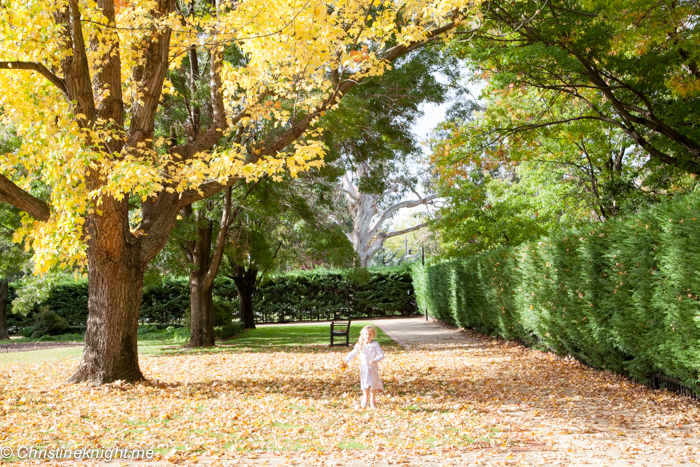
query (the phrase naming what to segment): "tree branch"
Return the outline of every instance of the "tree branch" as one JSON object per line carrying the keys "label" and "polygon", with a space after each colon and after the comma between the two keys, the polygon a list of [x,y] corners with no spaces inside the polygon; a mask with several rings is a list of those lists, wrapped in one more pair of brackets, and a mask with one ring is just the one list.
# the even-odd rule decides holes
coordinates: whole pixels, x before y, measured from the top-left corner
{"label": "tree branch", "polygon": [[379,219],[375,222],[373,227],[369,230],[368,234],[370,238],[375,235],[383,223],[397,211],[404,208],[416,207],[422,204],[427,204],[438,197],[438,194],[433,194],[424,198],[416,200],[408,200],[397,203],[388,208],[380,215]]}
{"label": "tree branch", "polygon": [[25,191],[16,185],[6,177],[0,174],[0,202],[4,202],[12,205],[21,210],[26,212],[37,220],[45,222],[49,220],[51,212],[48,204]]}
{"label": "tree branch", "polygon": [[59,89],[63,94],[67,95],[67,89],[64,80],[60,78],[46,68],[43,64],[34,62],[10,61],[0,61],[0,69],[17,70],[25,70],[36,71],[42,75]]}
{"label": "tree branch", "polygon": [[402,235],[408,233],[419,230],[429,225],[428,221],[415,226],[397,231],[390,232],[386,233],[381,233],[380,236],[384,238],[389,238]]}
{"label": "tree branch", "polygon": [[214,251],[206,274],[203,280],[203,286],[207,288],[211,287],[218,273],[222,258],[225,242],[230,224],[232,198],[232,188],[230,185],[226,190],[224,196],[224,203],[220,227],[217,236]]}
{"label": "tree branch", "polygon": [[[210,97],[212,105],[213,120],[209,129],[205,132],[199,135],[192,141],[186,144],[170,148],[169,153],[180,155],[180,162],[188,159],[200,152],[211,150],[218,142],[229,127],[226,119],[222,88],[221,69],[223,58],[223,50],[217,49],[211,51],[210,80]],[[232,120],[232,125],[235,125],[248,112],[244,111],[236,115]]]}

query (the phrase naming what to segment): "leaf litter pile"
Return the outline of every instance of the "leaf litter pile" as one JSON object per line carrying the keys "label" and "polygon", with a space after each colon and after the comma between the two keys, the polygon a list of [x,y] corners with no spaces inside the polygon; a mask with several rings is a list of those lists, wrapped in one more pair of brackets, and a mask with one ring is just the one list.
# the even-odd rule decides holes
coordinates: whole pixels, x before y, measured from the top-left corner
{"label": "leaf litter pile", "polygon": [[154,448],[161,463],[190,464],[202,459],[213,465],[231,465],[264,454],[286,458],[286,464],[330,464],[356,459],[390,464],[453,465],[552,465],[609,464],[614,458],[628,466],[652,461],[657,465],[700,462],[700,403],[664,392],[651,390],[610,373],[598,371],[554,355],[470,334],[468,339],[456,344],[384,349],[387,356],[380,366],[385,388],[377,411],[359,409],[359,378],[356,366],[342,372],[338,364],[345,351],[316,346],[194,353],[182,353],[141,356],[141,367],[149,382],[138,384],[115,383],[100,387],[64,384],[78,363],[73,359],[24,365],[0,364],[0,446],[79,448]]}

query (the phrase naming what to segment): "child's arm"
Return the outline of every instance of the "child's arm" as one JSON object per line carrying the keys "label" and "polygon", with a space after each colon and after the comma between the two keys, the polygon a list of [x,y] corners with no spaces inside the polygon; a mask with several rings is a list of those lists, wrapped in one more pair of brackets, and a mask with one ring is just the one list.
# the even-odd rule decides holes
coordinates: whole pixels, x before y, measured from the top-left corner
{"label": "child's arm", "polygon": [[376,352],[377,356],[375,357],[373,361],[376,362],[378,362],[384,359],[384,355],[379,345],[379,343],[376,343]]}
{"label": "child's arm", "polygon": [[352,360],[357,354],[357,350],[355,349],[349,353],[345,358],[344,360],[345,364],[346,364]]}

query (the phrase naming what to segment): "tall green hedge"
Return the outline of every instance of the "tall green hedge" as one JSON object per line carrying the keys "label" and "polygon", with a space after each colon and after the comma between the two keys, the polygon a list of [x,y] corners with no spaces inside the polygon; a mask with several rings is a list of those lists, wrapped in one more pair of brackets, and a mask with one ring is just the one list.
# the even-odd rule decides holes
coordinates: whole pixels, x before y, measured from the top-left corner
{"label": "tall green hedge", "polygon": [[645,382],[654,371],[679,379],[697,391],[700,372],[700,202],[700,196],[693,194],[623,220],[610,221],[575,230],[557,232],[544,239],[471,257],[424,266],[414,266],[413,280],[419,308],[444,321],[508,339],[545,347],[563,355],[569,354],[595,367],[609,369]]}
{"label": "tall green hedge", "polygon": [[[331,270],[319,269],[307,271],[300,271],[274,276],[264,281],[253,296],[256,319],[261,322],[280,322],[344,318],[351,314],[355,318],[416,314],[416,307],[410,268],[405,267],[381,268],[366,270]],[[227,296],[236,295],[234,288]]]}

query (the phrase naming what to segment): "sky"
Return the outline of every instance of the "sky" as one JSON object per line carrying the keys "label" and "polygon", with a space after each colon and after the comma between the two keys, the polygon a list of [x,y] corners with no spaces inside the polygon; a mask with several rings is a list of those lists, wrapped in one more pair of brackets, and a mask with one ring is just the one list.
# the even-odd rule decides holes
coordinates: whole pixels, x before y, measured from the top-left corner
{"label": "sky", "polygon": [[412,132],[418,137],[419,141],[423,141],[428,137],[430,132],[441,122],[444,120],[446,112],[452,104],[450,101],[443,104],[423,104],[420,109],[424,112],[423,116],[418,119],[412,129]]}

